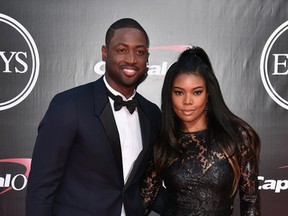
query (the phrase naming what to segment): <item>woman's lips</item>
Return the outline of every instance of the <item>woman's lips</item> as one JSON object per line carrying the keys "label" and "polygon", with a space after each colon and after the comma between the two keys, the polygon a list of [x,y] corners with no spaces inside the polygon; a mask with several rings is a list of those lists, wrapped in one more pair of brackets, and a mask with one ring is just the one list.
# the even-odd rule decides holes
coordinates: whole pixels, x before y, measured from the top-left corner
{"label": "woman's lips", "polygon": [[182,113],[185,115],[190,115],[195,111],[193,110],[182,110]]}

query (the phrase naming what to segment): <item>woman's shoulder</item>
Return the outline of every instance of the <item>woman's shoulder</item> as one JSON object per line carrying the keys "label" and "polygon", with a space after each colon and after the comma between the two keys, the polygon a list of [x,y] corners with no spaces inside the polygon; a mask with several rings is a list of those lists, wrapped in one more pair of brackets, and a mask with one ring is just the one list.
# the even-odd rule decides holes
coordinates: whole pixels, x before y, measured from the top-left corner
{"label": "woman's shoulder", "polygon": [[249,128],[239,127],[239,134],[241,139],[239,143],[238,144],[239,154],[242,159],[242,161],[250,160],[252,158],[258,158],[259,154],[260,142],[260,140],[257,133],[255,132],[253,128]]}

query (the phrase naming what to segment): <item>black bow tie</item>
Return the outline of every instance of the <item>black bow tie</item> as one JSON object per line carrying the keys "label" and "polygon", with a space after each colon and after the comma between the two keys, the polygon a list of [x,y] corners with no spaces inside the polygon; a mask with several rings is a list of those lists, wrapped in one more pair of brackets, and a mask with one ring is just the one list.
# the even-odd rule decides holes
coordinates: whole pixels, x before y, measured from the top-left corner
{"label": "black bow tie", "polygon": [[113,94],[107,89],[107,92],[108,96],[114,100],[114,110],[116,111],[120,110],[123,106],[126,106],[130,113],[132,114],[135,110],[137,106],[138,103],[136,98],[135,97],[131,100],[127,101],[123,101],[122,97],[118,95],[117,96]]}

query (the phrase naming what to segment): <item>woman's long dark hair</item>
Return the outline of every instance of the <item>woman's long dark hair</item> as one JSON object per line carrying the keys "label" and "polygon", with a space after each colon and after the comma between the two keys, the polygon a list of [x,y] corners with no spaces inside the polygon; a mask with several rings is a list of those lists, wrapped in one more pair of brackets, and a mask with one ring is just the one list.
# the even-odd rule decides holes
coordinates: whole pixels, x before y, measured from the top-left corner
{"label": "woman's long dark hair", "polygon": [[[179,150],[177,136],[180,130],[180,121],[174,113],[172,106],[172,84],[176,77],[183,73],[188,74],[190,73],[202,76],[206,82],[207,92],[209,93],[208,100],[208,108],[207,113],[209,137],[210,141],[215,140],[221,147],[229,161],[234,171],[233,194],[237,191],[239,179],[240,179],[240,160],[248,160],[252,157],[256,158],[256,162],[258,163],[260,141],[259,137],[252,127],[240,118],[233,114],[229,109],[224,101],[218,81],[214,73],[209,57],[203,49],[199,47],[194,47],[186,50],[181,54],[176,62],[170,66],[165,77],[162,89],[161,99],[162,121],[162,128],[159,140],[155,146],[155,152],[154,152],[157,171],[161,174],[164,169],[172,163],[179,154]],[[240,143],[247,143],[247,139],[249,143],[246,158],[239,158],[239,153]],[[243,135],[243,131],[246,136],[244,139]]]}

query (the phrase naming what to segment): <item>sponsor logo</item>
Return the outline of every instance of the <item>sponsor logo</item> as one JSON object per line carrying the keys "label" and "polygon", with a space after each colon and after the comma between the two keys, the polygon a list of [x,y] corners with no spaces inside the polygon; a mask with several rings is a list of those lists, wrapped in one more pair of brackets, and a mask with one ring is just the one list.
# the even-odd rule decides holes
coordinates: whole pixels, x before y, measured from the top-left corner
{"label": "sponsor logo", "polygon": [[38,78],[40,61],[38,51],[35,43],[32,37],[23,25],[14,19],[6,15],[0,13],[0,29],[1,33],[0,50],[0,84],[1,88],[0,95],[0,111],[11,108],[17,105],[25,99],[30,94],[34,87]]}
{"label": "sponsor logo", "polygon": [[271,35],[267,41],[262,52],[260,63],[260,68],[261,78],[264,86],[267,92],[272,99],[279,105],[284,108],[288,110],[288,96],[287,87],[288,65],[288,48],[287,44],[288,34],[288,21],[286,21],[275,30]]}
{"label": "sponsor logo", "polygon": [[[1,195],[11,190],[18,191],[20,191],[27,187],[28,176],[30,172],[30,169],[31,159],[25,158],[13,158],[11,159],[0,159],[1,171],[5,170],[7,167],[9,171],[5,174],[0,176],[0,195]],[[15,169],[11,169],[11,165],[13,168]]]}
{"label": "sponsor logo", "polygon": [[[161,46],[153,47],[149,48],[150,54],[150,59],[156,59],[159,61],[152,63],[152,64],[148,66],[148,75],[152,76],[153,75],[165,75],[167,71],[171,64],[175,61],[178,56],[174,54],[176,53],[175,52],[179,54],[191,46],[187,45],[171,45],[169,46]],[[105,62],[103,61],[99,61],[101,62],[96,63],[94,67],[94,72],[102,76],[105,72]],[[162,52],[165,51],[165,53]],[[160,60],[163,59],[162,61]]]}
{"label": "sponsor logo", "polygon": [[[269,179],[265,179],[264,176],[258,176],[259,185],[258,189],[261,190],[271,190],[275,192],[275,193],[279,193],[284,190],[287,190],[288,188],[288,180],[281,180]],[[288,168],[288,166],[282,166],[278,168],[281,169],[283,169]]]}
{"label": "sponsor logo", "polygon": [[262,176],[258,176],[258,178],[260,185],[261,183],[263,184],[258,187],[259,190],[271,190],[275,192],[275,193],[279,193],[283,190],[287,190],[288,188],[288,180],[282,180],[266,179]]}

